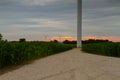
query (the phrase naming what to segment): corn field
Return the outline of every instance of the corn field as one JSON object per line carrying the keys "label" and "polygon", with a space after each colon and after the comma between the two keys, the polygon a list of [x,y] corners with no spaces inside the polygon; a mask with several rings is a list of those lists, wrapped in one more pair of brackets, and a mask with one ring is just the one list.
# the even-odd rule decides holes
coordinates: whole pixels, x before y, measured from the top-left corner
{"label": "corn field", "polygon": [[88,44],[84,44],[82,48],[83,51],[96,54],[103,55],[116,57],[120,57],[120,42],[115,42],[117,43],[113,42],[110,42],[106,43],[94,43],[90,44],[92,43]]}
{"label": "corn field", "polygon": [[18,64],[23,62],[26,61],[37,58],[41,58],[49,55],[55,54],[59,52],[65,51],[73,48],[75,46],[64,44],[59,43],[45,42],[0,42],[0,68],[10,65]]}

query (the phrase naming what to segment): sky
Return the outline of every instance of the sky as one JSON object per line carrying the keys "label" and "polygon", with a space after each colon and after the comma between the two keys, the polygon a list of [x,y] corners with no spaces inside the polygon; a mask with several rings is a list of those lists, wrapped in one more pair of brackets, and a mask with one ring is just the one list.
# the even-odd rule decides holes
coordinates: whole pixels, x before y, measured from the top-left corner
{"label": "sky", "polygon": [[[14,40],[18,40],[21,38],[26,38],[26,40],[55,40],[53,39],[62,40],[68,39],[71,40],[76,40],[77,32],[76,33],[77,25],[77,0],[0,0],[0,32],[3,36],[3,38],[11,41]],[[120,13],[119,6],[120,0],[81,0],[83,1],[82,6],[82,33],[83,39],[87,39],[91,38],[96,39],[108,39],[114,41],[120,41],[120,31],[119,33],[120,27]]]}
{"label": "sky", "polygon": [[114,41],[120,41],[120,9],[119,11],[120,7],[120,0],[83,0],[83,33],[84,39],[92,38],[94,39],[98,38],[97,39],[101,38],[99,39],[108,39]]}

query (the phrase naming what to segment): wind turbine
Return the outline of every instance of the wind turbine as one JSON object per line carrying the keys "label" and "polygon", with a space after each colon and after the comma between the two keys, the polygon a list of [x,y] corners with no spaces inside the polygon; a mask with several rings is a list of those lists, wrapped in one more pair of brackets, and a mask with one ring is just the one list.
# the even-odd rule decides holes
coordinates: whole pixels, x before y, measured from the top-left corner
{"label": "wind turbine", "polygon": [[82,46],[82,0],[77,0],[77,48],[81,48]]}

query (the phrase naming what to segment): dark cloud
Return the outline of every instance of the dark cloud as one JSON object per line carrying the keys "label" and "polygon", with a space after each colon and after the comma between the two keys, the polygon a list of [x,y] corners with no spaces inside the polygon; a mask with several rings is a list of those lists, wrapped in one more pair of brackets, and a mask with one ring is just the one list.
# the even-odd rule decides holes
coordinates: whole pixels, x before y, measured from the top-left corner
{"label": "dark cloud", "polygon": [[120,5],[119,6],[120,0],[83,0],[83,28],[84,32],[83,30],[83,35],[87,35],[102,36],[118,36],[119,38],[120,32],[119,33],[120,26],[119,28],[120,24],[119,25],[120,17],[120,9],[119,11]]}
{"label": "dark cloud", "polygon": [[[26,37],[27,35],[30,37],[33,33],[33,35],[36,34],[36,37],[41,32],[45,34],[51,34],[48,36],[51,36],[61,32],[65,35],[69,35],[69,34],[73,35],[77,34],[72,32],[75,32],[75,30],[74,26],[76,26],[76,23],[75,23],[77,16],[76,17],[77,13],[77,0],[49,0],[49,2],[41,0],[1,0],[0,3],[0,32],[6,34],[8,36],[10,34],[12,35],[10,36],[19,37],[20,35],[24,35],[26,32]],[[49,24],[48,25],[47,21],[45,22],[39,21],[39,19],[47,19],[51,21],[53,22]],[[32,1],[37,1],[37,3],[35,2],[32,3]],[[58,21],[58,23],[54,23],[56,21]],[[30,33],[32,34],[30,35],[27,34]],[[61,23],[60,25],[59,23],[60,21]],[[63,22],[65,25],[62,24]],[[35,18],[35,22],[34,20]],[[10,38],[9,36],[8,38]]]}
{"label": "dark cloud", "polygon": [[0,7],[7,7],[14,6],[21,5],[20,1],[18,0],[0,0]]}
{"label": "dark cloud", "polygon": [[120,4],[120,0],[83,0],[83,8],[86,9],[98,9],[103,8],[116,7],[120,7],[119,2]]}
{"label": "dark cloud", "polygon": [[[17,35],[24,35],[26,32],[26,38],[28,33],[36,35],[42,34],[42,32],[45,36],[45,32],[50,35],[54,35],[58,33],[61,33],[65,35],[76,35],[76,29],[77,23],[76,25],[77,15],[77,0],[52,0],[47,2],[47,0],[0,0],[0,32],[5,33],[8,35],[8,33],[12,34],[17,37]],[[91,35],[89,34],[98,35],[119,35],[119,29],[120,23],[119,25],[120,17],[119,19],[120,13],[120,9],[119,11],[120,4],[119,6],[120,0],[83,0],[83,31],[83,35]],[[39,19],[48,19],[48,21],[53,21],[52,24],[47,24],[47,20],[43,25],[43,21],[39,21]],[[66,24],[57,24],[53,22],[57,21]],[[16,33],[19,32],[19,34],[15,35],[14,34]],[[36,20],[34,22],[34,19],[38,19]],[[112,33],[108,32],[111,31]]]}
{"label": "dark cloud", "polygon": [[120,0],[107,0],[108,2],[113,3],[119,3],[120,1]]}

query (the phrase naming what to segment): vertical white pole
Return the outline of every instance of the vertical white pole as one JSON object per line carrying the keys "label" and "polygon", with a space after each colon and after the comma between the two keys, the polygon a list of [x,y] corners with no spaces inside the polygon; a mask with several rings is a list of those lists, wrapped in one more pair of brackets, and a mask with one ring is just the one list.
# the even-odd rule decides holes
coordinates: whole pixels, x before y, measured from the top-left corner
{"label": "vertical white pole", "polygon": [[77,48],[83,47],[82,46],[82,0],[78,0],[77,3]]}

